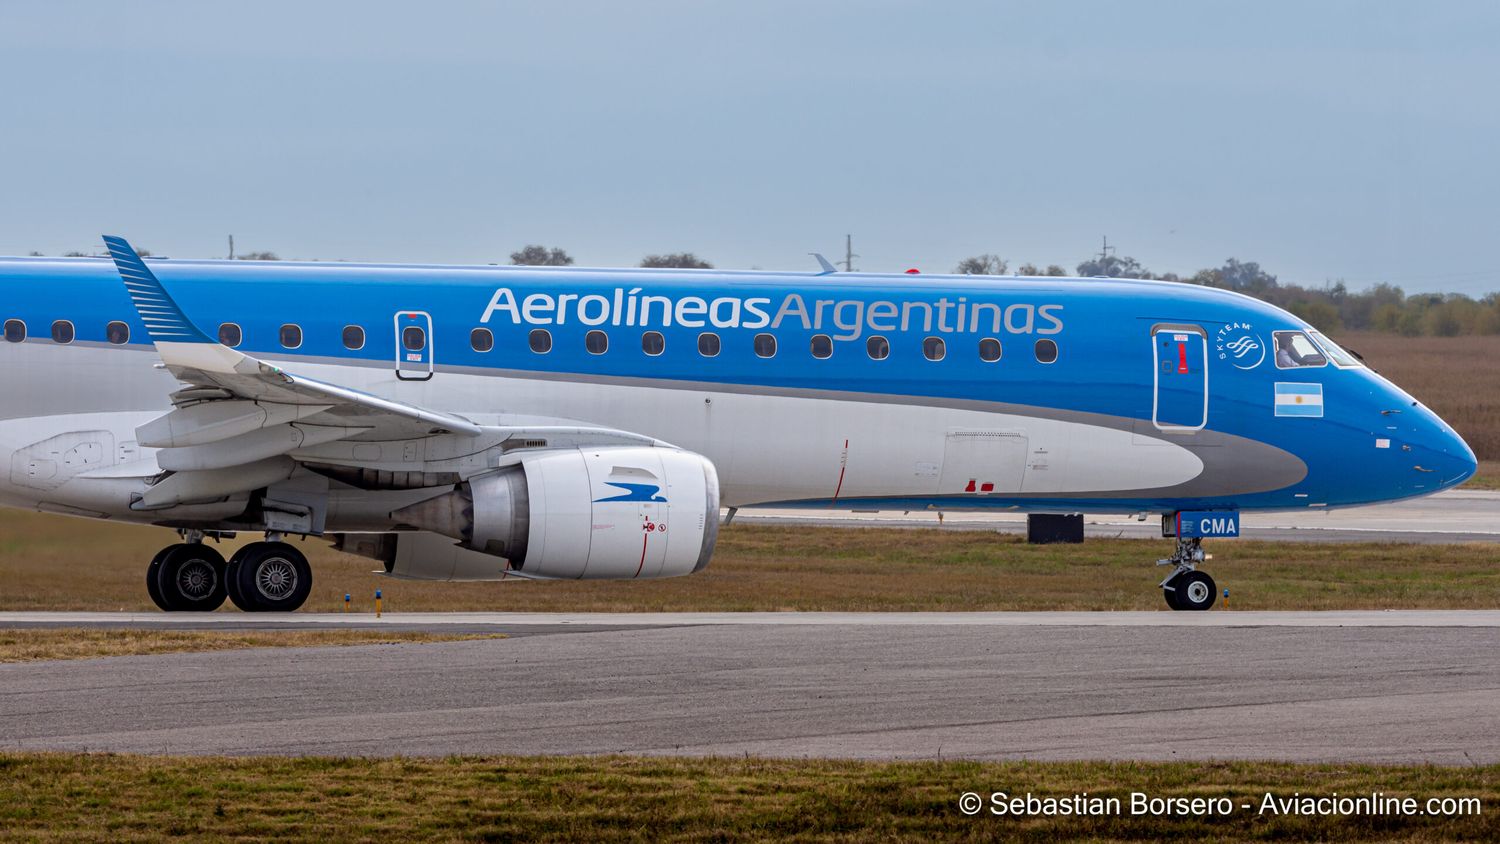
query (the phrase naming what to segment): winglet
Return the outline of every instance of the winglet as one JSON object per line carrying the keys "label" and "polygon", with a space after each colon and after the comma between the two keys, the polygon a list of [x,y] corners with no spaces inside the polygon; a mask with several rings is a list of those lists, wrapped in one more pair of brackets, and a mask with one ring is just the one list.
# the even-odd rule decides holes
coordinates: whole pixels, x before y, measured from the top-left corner
{"label": "winglet", "polygon": [[187,343],[215,343],[192,324],[130,244],[121,237],[105,235],[103,239],[141,319],[154,342]]}
{"label": "winglet", "polygon": [[819,263],[822,270],[818,275],[824,275],[831,274],[836,272],[836,267],[825,258],[821,253],[814,252],[809,254],[813,256]]}

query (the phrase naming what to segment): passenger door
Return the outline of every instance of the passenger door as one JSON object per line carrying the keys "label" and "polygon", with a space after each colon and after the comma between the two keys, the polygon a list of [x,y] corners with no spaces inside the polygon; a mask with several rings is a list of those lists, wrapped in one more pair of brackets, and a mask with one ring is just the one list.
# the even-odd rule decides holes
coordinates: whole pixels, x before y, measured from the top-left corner
{"label": "passenger door", "polygon": [[1151,333],[1154,369],[1153,422],[1159,431],[1193,431],[1202,429],[1206,425],[1208,406],[1208,359],[1206,333],[1200,326],[1161,324],[1153,326]]}
{"label": "passenger door", "polygon": [[395,316],[395,348],[397,377],[403,380],[427,380],[431,378],[434,370],[433,346],[431,317],[428,313],[417,311],[400,311]]}

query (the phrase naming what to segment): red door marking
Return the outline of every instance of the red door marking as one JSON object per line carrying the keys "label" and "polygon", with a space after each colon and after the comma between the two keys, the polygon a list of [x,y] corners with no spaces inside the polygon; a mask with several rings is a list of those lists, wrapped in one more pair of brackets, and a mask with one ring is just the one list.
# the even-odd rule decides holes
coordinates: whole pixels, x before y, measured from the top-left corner
{"label": "red door marking", "polygon": [[971,478],[968,482],[967,486],[964,490],[965,492],[972,493],[976,491],[977,478],[976,480]]}
{"label": "red door marking", "polygon": [[1185,343],[1178,343],[1179,357],[1178,374],[1187,374],[1189,371],[1186,356]]}
{"label": "red door marking", "polygon": [[994,484],[988,482],[981,485],[980,491],[986,493],[993,492],[994,488]]}

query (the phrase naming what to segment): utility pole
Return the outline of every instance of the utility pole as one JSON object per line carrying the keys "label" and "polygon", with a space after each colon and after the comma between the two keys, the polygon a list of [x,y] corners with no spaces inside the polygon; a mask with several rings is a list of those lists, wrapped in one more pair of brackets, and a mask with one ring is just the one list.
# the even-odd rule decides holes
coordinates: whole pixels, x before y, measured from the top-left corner
{"label": "utility pole", "polygon": [[1099,260],[1102,262],[1106,261],[1109,256],[1109,253],[1115,251],[1115,247],[1108,246],[1107,235],[1103,236],[1101,252],[1099,254]]}
{"label": "utility pole", "polygon": [[844,272],[852,272],[852,259],[859,256],[852,252],[852,235],[846,233],[846,258],[844,262]]}
{"label": "utility pole", "polygon": [[229,250],[228,257],[229,261],[235,259],[234,239],[231,233],[228,237]]}

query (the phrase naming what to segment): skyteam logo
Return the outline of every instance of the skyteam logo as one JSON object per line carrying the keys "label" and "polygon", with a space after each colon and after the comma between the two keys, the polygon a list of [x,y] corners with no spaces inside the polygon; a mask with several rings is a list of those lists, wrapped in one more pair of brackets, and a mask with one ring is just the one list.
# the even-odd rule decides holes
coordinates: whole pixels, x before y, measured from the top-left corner
{"label": "skyteam logo", "polygon": [[1256,369],[1266,358],[1266,344],[1252,329],[1251,324],[1236,322],[1223,326],[1216,335],[1215,346],[1219,359],[1228,361],[1237,368],[1243,370]]}
{"label": "skyteam logo", "polygon": [[660,495],[661,487],[655,484],[606,481],[605,484],[624,491],[617,496],[595,499],[593,503],[621,502],[666,503],[666,499]]}

